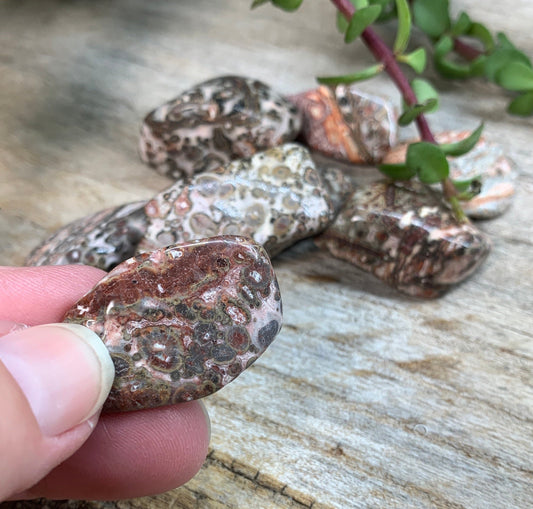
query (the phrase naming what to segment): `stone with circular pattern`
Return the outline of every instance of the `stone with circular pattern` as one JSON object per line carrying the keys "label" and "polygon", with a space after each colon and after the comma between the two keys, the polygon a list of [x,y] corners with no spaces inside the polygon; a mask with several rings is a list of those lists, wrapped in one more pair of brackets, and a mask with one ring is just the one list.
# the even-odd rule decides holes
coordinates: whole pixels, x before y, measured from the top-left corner
{"label": "stone with circular pattern", "polygon": [[130,258],[116,267],[66,313],[63,321],[84,325],[98,334],[109,350],[115,365],[115,381],[104,407],[105,411],[129,411],[177,403],[207,396],[228,384],[247,368],[265,351],[281,328],[282,308],[279,287],[268,256],[262,247],[247,238],[236,236],[220,236],[172,246]]}
{"label": "stone with circular pattern", "polygon": [[140,155],[142,160],[162,174],[174,179],[191,176],[195,173],[212,170],[235,159],[249,157],[254,153],[295,139],[300,129],[301,121],[299,113],[294,106],[269,86],[257,80],[236,76],[222,76],[201,83],[182,93],[176,98],[158,107],[147,115],[141,128],[140,143]]}

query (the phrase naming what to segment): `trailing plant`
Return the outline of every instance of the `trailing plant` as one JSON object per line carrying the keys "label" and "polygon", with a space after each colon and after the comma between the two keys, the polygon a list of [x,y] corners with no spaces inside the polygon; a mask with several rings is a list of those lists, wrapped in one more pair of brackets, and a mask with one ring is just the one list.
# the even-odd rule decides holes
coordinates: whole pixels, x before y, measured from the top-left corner
{"label": "trailing plant", "polygon": [[[433,60],[436,68],[445,78],[460,79],[483,77],[516,94],[508,108],[509,113],[520,115],[533,115],[533,66],[527,56],[515,47],[504,34],[499,33],[494,37],[486,26],[473,20],[463,11],[452,21],[448,0],[330,0],[337,10],[336,26],[348,44],[358,39],[362,40],[376,59],[377,64],[350,74],[317,78],[319,83],[328,85],[347,84],[371,78],[383,72],[387,73],[399,90],[403,99],[403,109],[398,121],[400,127],[415,122],[422,141],[409,145],[405,163],[381,165],[380,170],[392,179],[406,180],[415,176],[422,182],[428,184],[441,183],[444,195],[461,221],[466,219],[458,201],[476,193],[473,182],[452,182],[449,177],[449,164],[446,156],[462,156],[476,146],[483,129],[483,123],[467,138],[454,144],[438,144],[425,117],[439,108],[438,93],[428,80],[421,76],[425,69],[428,57],[427,51],[421,47],[408,51],[409,43],[414,25],[427,36],[433,47]],[[396,38],[391,49],[371,25],[396,18],[397,22]],[[304,0],[253,0],[252,9],[268,2],[286,11],[296,11]],[[417,76],[409,81],[401,66],[409,66]]]}

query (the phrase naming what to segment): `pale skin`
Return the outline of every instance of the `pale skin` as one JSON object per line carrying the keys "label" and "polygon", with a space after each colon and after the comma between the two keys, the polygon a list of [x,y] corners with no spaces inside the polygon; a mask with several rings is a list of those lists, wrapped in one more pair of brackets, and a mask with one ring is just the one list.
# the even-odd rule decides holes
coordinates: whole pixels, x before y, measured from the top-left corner
{"label": "pale skin", "polygon": [[[45,497],[55,499],[111,499],[130,498],[163,492],[184,484],[199,470],[207,454],[209,438],[209,423],[202,405],[198,401],[162,408],[119,414],[96,414],[82,423],[55,436],[48,436],[43,433],[19,385],[0,360],[0,471],[8,474],[0,476],[0,500]],[[64,312],[106,274],[98,269],[83,266],[27,267],[26,268],[0,267],[0,341],[11,341],[16,334],[29,334],[26,327],[59,322]],[[47,341],[40,329],[33,329],[35,341]]]}

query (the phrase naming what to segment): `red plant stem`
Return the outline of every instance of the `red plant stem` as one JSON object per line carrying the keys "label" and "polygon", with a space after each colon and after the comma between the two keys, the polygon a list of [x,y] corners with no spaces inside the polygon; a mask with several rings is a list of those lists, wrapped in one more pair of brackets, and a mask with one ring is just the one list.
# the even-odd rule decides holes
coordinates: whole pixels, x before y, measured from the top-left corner
{"label": "red plant stem", "polygon": [[[417,98],[408,80],[399,66],[393,53],[377,33],[372,28],[368,27],[362,32],[361,37],[378,62],[383,63],[385,70],[396,85],[401,93],[405,101],[409,105],[413,105],[417,103]],[[457,191],[451,180],[448,177],[441,182],[444,196],[449,200],[459,221],[466,221],[466,217],[459,204],[456,197]],[[422,140],[431,143],[437,144],[434,136],[424,115],[420,113],[415,120]],[[350,21],[356,9],[349,0],[331,0],[340,13],[349,21]]]}
{"label": "red plant stem", "polygon": [[465,59],[469,61],[472,61],[485,53],[477,49],[464,42],[457,38],[454,38],[454,50]]}
{"label": "red plant stem", "polygon": [[[376,60],[384,64],[385,70],[396,85],[408,105],[413,105],[417,103],[417,98],[410,84],[405,75],[400,68],[393,53],[376,32],[372,28],[368,27],[362,32],[361,37],[368,48],[374,56]],[[432,143],[436,142],[428,123],[424,115],[420,114],[416,119],[416,123],[422,140]],[[343,16],[349,21],[352,17],[355,11],[353,4],[348,0],[330,0]]]}

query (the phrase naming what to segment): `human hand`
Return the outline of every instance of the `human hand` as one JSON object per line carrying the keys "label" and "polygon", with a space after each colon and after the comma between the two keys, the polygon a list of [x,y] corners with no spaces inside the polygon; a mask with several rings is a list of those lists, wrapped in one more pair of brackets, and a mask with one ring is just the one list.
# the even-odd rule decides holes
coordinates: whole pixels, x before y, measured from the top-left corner
{"label": "human hand", "polygon": [[172,406],[128,413],[97,415],[109,391],[113,373],[112,362],[100,339],[88,329],[78,326],[76,333],[64,326],[42,325],[59,322],[68,308],[106,274],[98,269],[84,266],[20,267],[0,267],[0,451],[0,500],[45,497],[49,498],[102,499],[130,498],[164,492],[188,481],[200,468],[207,454],[209,438],[209,421],[202,404],[196,401]]}

